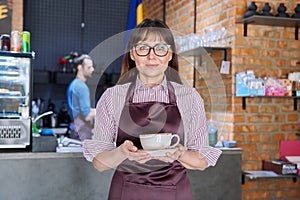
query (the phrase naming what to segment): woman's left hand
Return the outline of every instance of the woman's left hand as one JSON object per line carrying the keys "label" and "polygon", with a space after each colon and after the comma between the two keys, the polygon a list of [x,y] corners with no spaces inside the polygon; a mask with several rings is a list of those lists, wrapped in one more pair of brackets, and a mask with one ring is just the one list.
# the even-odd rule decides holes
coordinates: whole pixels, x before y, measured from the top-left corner
{"label": "woman's left hand", "polygon": [[179,160],[183,155],[186,150],[184,146],[180,144],[176,146],[176,151],[172,153],[171,152],[167,152],[165,156],[157,156],[153,157],[153,159],[157,159],[165,162],[171,163],[175,161],[175,160]]}

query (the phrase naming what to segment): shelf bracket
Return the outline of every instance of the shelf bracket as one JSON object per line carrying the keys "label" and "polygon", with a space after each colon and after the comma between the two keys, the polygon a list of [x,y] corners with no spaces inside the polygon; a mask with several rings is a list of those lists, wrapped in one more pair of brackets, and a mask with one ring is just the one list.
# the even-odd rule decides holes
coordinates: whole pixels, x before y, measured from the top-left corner
{"label": "shelf bracket", "polygon": [[242,97],[242,109],[245,110],[246,108],[246,97]]}
{"label": "shelf bracket", "polygon": [[227,49],[224,49],[224,61],[227,61]]}
{"label": "shelf bracket", "polygon": [[247,30],[248,24],[246,22],[244,25],[244,36],[247,37]]}
{"label": "shelf bracket", "polygon": [[295,28],[295,40],[298,40],[299,28],[297,25]]}
{"label": "shelf bracket", "polygon": [[294,111],[297,111],[297,98],[294,98]]}
{"label": "shelf bracket", "polygon": [[296,183],[297,181],[297,177],[293,177],[293,183]]}

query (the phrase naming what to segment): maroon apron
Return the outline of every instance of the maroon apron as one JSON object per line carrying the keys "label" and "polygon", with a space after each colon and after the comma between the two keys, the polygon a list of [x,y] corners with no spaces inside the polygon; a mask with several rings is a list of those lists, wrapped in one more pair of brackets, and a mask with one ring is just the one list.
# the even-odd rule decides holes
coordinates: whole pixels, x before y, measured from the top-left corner
{"label": "maroon apron", "polygon": [[[167,163],[157,159],[153,159],[143,164],[126,159],[118,166],[114,174],[111,185],[109,195],[109,200],[183,200],[181,199],[192,200],[192,194],[186,170],[177,160],[172,163]],[[169,103],[155,102],[149,102],[133,103],[133,99],[135,84],[131,84],[128,90],[125,104],[121,114],[118,131],[117,142],[116,141],[117,146],[121,145],[125,140],[131,140],[137,148],[142,149],[139,139],[139,134],[152,133],[159,133],[168,132],[180,135],[180,143],[184,144],[184,131],[180,113],[177,107],[174,89],[171,84],[167,81],[169,96]]]}
{"label": "maroon apron", "polygon": [[83,118],[82,114],[79,114],[74,120],[74,129],[75,127],[74,134],[75,136],[82,141],[84,141],[86,139],[91,139],[92,130],[92,126],[90,122],[85,121],[84,116]]}

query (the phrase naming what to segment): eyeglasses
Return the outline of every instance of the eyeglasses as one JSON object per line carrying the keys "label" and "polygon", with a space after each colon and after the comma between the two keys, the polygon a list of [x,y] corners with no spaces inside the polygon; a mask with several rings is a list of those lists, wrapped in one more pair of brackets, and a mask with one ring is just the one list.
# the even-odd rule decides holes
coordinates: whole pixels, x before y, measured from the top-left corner
{"label": "eyeglasses", "polygon": [[136,54],[139,56],[145,56],[149,55],[149,54],[152,48],[153,50],[153,51],[156,56],[163,57],[167,55],[170,47],[172,46],[165,44],[156,44],[156,45],[152,47],[146,44],[135,44],[134,46]]}

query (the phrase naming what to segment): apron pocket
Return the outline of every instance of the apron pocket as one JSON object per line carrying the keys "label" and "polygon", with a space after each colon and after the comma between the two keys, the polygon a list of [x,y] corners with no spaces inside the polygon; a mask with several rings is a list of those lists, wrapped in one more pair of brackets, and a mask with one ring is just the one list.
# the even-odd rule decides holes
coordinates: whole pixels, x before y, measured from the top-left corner
{"label": "apron pocket", "polygon": [[122,200],[160,200],[164,199],[169,200],[175,200],[176,198],[176,186],[158,186],[150,185],[140,184],[129,182],[124,182],[123,186],[122,195]]}

